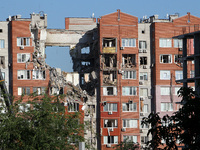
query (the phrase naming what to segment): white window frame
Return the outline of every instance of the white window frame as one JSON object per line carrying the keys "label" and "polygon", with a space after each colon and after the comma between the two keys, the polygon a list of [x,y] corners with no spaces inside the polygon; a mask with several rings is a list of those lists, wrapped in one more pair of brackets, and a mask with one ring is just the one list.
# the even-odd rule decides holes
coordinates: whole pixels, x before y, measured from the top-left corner
{"label": "white window frame", "polygon": [[[146,81],[149,79],[148,78],[148,73],[146,72],[141,72],[139,73],[140,79],[138,80],[143,81],[147,80]],[[146,75],[146,79],[145,77]],[[142,78],[142,79],[141,80],[141,78]]]}
{"label": "white window frame", "polygon": [[144,50],[148,49],[147,48],[147,42],[145,41],[139,41],[139,49]]}
{"label": "white window frame", "polygon": [[[170,54],[161,54],[160,57],[160,63],[166,64],[167,63],[172,63],[172,55]],[[164,57],[164,56],[168,56],[168,62],[165,62]]]}
{"label": "white window frame", "polygon": [[137,103],[122,103],[122,111],[125,112],[137,112]]}
{"label": "white window frame", "polygon": [[[140,88],[140,95],[141,97],[148,97],[148,88]],[[146,92],[146,93],[145,93]],[[145,94],[144,93],[145,93]]]}
{"label": "white window frame", "polygon": [[168,47],[172,47],[172,42],[171,38],[160,38],[159,41],[159,47],[164,47],[162,48]]}
{"label": "white window frame", "polygon": [[[30,37],[17,37],[17,46],[30,46]],[[25,40],[25,44],[24,42]]]}
{"label": "white window frame", "polygon": [[161,102],[161,112],[164,112],[173,111],[173,103],[168,102],[170,103],[166,102]]}
{"label": "white window frame", "polygon": [[68,112],[78,112],[79,110],[79,103],[69,103],[67,104],[68,108]]}
{"label": "white window frame", "polygon": [[125,128],[138,128],[138,120],[134,119],[122,119],[122,127]]}
{"label": "white window frame", "polygon": [[45,89],[47,88],[43,87],[33,87],[33,93],[34,93],[38,95],[44,95],[45,93]]}
{"label": "white window frame", "polygon": [[176,80],[182,80],[183,78],[183,71],[181,70],[176,70],[175,73]]}
{"label": "white window frame", "polygon": [[160,70],[160,80],[170,80],[170,70]]}
{"label": "white window frame", "polygon": [[117,112],[118,107],[117,104],[118,103],[106,103],[103,108],[104,112],[107,112],[112,111],[113,112]]}
{"label": "white window frame", "polygon": [[0,48],[5,48],[5,40],[4,39],[0,39]]}
{"label": "white window frame", "polygon": [[[110,96],[117,95],[117,87],[111,86],[105,86],[107,87],[103,87],[103,95],[106,96]],[[113,90],[112,94],[109,94],[108,88],[113,88]]]}
{"label": "white window frame", "polygon": [[123,71],[122,78],[123,79],[136,79],[136,71]]}
{"label": "white window frame", "polygon": [[18,80],[30,80],[31,78],[31,71],[29,70],[18,70],[17,73]]}
{"label": "white window frame", "polygon": [[[24,63],[30,61],[30,53],[18,53],[17,56],[17,62],[20,63]],[[24,57],[26,58],[23,58]]]}
{"label": "white window frame", "polygon": [[134,38],[122,38],[122,47],[136,47],[136,39]]}
{"label": "white window frame", "polygon": [[[118,136],[103,136],[104,142],[104,144],[118,144]],[[109,141],[110,139],[110,143]]]}
{"label": "white window frame", "polygon": [[195,70],[191,70],[190,73],[190,78],[194,78],[195,76]]}
{"label": "white window frame", "polygon": [[177,48],[182,48],[183,46],[183,40],[181,39],[173,39],[174,41],[174,47]]}
{"label": "white window frame", "polygon": [[160,95],[170,95],[170,87],[160,87]]}
{"label": "white window frame", "polygon": [[46,71],[44,70],[33,70],[32,73],[32,79],[35,80],[45,80],[46,76]]}
{"label": "white window frame", "polygon": [[133,86],[123,86],[122,89],[122,95],[125,96],[136,96],[137,94],[137,87]]}
{"label": "white window frame", "polygon": [[18,95],[29,95],[30,93],[30,87],[18,87]]}
{"label": "white window frame", "polygon": [[[104,128],[112,128],[110,127],[117,128],[118,126],[118,120],[116,119],[104,119]],[[113,122],[111,124],[113,125],[109,126],[108,123],[109,121]]]}
{"label": "white window frame", "polygon": [[128,141],[132,142],[137,143],[137,136],[135,135],[123,135],[123,141],[126,142],[124,141]]}

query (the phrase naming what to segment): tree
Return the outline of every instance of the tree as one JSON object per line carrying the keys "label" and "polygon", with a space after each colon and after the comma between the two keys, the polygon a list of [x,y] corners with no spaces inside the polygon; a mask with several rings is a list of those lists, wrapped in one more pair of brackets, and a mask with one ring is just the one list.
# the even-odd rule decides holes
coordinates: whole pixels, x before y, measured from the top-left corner
{"label": "tree", "polygon": [[63,98],[59,96],[52,98],[45,95],[41,99],[41,96],[35,96],[29,98],[32,100],[22,104],[23,96],[21,100],[20,100],[13,103],[11,107],[12,112],[2,113],[0,115],[0,149],[26,149],[30,150],[39,149],[73,149],[78,146],[78,141],[84,141],[83,134],[83,124],[79,122],[79,118],[81,117],[79,113],[67,114],[65,108],[61,103],[59,99]]}
{"label": "tree", "polygon": [[[149,129],[148,134],[152,134],[152,140],[148,142],[148,145],[154,149],[155,149],[164,144],[160,142],[164,139],[166,146],[165,144],[165,149],[178,149],[177,142],[183,145],[183,149],[200,149],[200,99],[199,97],[195,95],[195,93],[192,88],[184,88],[182,87],[178,92],[180,97],[182,97],[182,101],[181,101],[183,105],[180,109],[171,116],[166,115],[162,118],[159,117],[158,113],[152,113],[147,117],[149,118],[143,118],[142,123],[143,124],[150,124],[151,128]],[[164,123],[165,125],[161,124]]]}
{"label": "tree", "polygon": [[140,147],[138,143],[135,143],[131,141],[127,140],[120,142],[120,145],[119,143],[116,147],[115,146],[116,150],[139,150],[139,146]]}

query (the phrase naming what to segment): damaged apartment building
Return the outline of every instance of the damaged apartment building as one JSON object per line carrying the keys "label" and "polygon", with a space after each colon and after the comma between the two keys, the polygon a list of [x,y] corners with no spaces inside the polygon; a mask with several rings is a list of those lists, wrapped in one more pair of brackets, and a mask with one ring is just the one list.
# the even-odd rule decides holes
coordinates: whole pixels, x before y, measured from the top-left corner
{"label": "damaged apartment building", "polygon": [[[87,141],[93,148],[100,149],[111,149],[122,141],[128,140],[139,143],[143,148],[151,136],[147,137],[149,126],[141,126],[141,121],[143,117],[147,117],[151,111],[159,112],[162,114],[171,114],[180,108],[180,100],[177,95],[177,91],[182,85],[174,81],[181,80],[183,75],[182,71],[180,58],[182,57],[182,41],[177,39],[172,39],[172,37],[185,33],[199,30],[200,18],[188,14],[179,18],[178,14],[173,15],[169,15],[167,19],[158,19],[158,15],[151,16],[150,18],[144,17],[139,22],[137,17],[122,12],[118,9],[117,12],[105,15],[97,19],[95,18],[65,18],[65,29],[47,29],[47,15],[42,12],[38,14],[33,13],[29,18],[23,18],[19,15],[10,17],[5,21],[0,22],[0,47],[1,53],[0,58],[2,77],[8,90],[16,99],[21,97],[22,94],[25,95],[24,104],[28,99],[28,95],[32,93],[42,94],[46,93],[50,95],[66,94],[63,104],[67,107],[68,112],[74,112],[79,111],[84,115],[83,120],[89,122],[89,127],[85,132],[85,137]],[[57,68],[53,68],[45,62],[46,56],[45,51],[48,46],[70,47],[69,53],[72,59],[74,72],[64,72]],[[194,74],[194,65],[191,61],[188,66],[191,75]],[[190,50],[189,55],[195,51],[192,48],[193,40],[188,40]]]}

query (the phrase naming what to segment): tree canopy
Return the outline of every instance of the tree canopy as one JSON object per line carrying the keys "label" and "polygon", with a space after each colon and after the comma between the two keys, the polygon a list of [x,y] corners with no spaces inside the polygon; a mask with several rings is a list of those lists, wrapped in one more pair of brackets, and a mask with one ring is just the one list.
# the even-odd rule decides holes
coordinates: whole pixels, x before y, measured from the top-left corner
{"label": "tree canopy", "polygon": [[189,149],[193,150],[200,149],[200,98],[196,95],[192,88],[183,88],[183,87],[177,92],[180,94],[178,95],[182,97],[181,105],[182,103],[182,108],[181,108],[171,116],[166,115],[161,118],[158,113],[152,113],[147,117],[149,118],[143,118],[142,123],[142,124],[146,124],[151,125],[151,127],[148,132],[148,135],[152,133],[152,140],[151,140],[147,143],[151,148],[156,149],[160,147],[160,146],[164,146],[164,149],[177,149],[180,147],[183,149]]}
{"label": "tree canopy", "polygon": [[11,107],[12,112],[0,113],[0,149],[26,149],[30,150],[39,149],[73,149],[78,146],[78,142],[84,141],[83,135],[84,127],[82,122],[81,124],[79,118],[81,117],[79,113],[66,114],[65,108],[62,104],[59,96],[53,98],[46,96],[40,97],[39,100],[37,96],[31,98],[32,100],[25,103],[23,102],[23,98],[20,100],[13,103]]}

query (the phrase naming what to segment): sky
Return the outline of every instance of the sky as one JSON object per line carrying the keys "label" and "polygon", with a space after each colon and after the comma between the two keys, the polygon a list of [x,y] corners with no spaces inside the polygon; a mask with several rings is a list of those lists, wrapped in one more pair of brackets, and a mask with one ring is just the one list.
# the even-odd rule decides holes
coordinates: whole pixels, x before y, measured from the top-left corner
{"label": "sky", "polygon": [[[30,18],[30,13],[38,13],[42,10],[47,15],[48,29],[64,29],[65,25],[64,22],[66,17],[91,17],[94,12],[95,18],[99,18],[101,16],[115,12],[119,9],[123,12],[138,17],[138,20],[144,16],[148,17],[157,14],[162,19],[166,18],[166,14],[172,14],[179,13],[180,16],[184,16],[189,12],[195,16],[200,17],[200,10],[199,8],[200,4],[200,0],[147,0],[32,0],[0,0],[0,21],[4,21],[10,16],[16,15],[18,14],[22,15],[22,18]],[[69,48],[65,47],[46,47],[46,52],[47,56],[46,63],[53,67],[60,67],[63,71],[72,72],[72,61],[69,54]]]}

